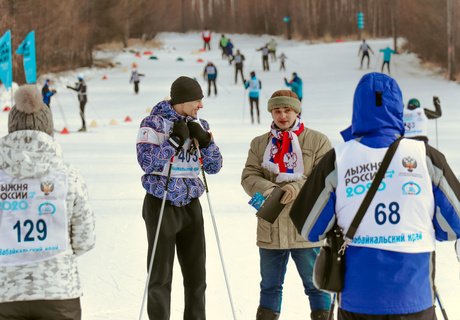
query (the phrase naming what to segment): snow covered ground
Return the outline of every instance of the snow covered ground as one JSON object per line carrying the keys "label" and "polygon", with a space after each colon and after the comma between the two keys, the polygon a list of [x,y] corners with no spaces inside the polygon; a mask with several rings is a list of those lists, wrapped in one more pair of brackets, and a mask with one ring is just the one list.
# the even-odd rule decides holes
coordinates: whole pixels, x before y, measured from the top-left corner
{"label": "snow covered ground", "polygon": [[[238,320],[254,319],[259,297],[259,261],[255,238],[256,220],[254,216],[255,210],[247,204],[249,198],[240,187],[240,177],[251,138],[268,130],[271,119],[265,104],[273,91],[284,88],[283,77],[290,78],[292,72],[297,72],[304,82],[303,118],[307,125],[328,135],[334,145],[342,141],[338,132],[350,124],[353,92],[361,76],[368,71],[379,71],[382,58],[377,49],[392,45],[390,39],[368,41],[377,55],[371,55],[371,68],[360,70],[357,54],[360,42],[346,42],[326,44],[310,44],[277,38],[279,53],[283,52],[288,56],[286,72],[279,72],[279,62],[271,65],[271,72],[262,72],[261,53],[254,51],[270,40],[270,36],[230,35],[234,45],[246,56],[245,75],[254,69],[263,83],[260,125],[250,125],[247,96],[241,83],[234,85],[234,68],[221,58],[216,38],[212,41],[212,52],[199,53],[202,43],[198,33],[180,34],[165,33],[158,36],[165,46],[152,52],[159,60],[151,60],[148,55],[135,56],[131,53],[109,53],[120,63],[118,67],[108,70],[80,70],[64,75],[49,75],[58,91],[52,102],[56,129],[60,130],[66,125],[72,132],[67,135],[56,134],[56,138],[63,146],[65,159],[79,167],[88,184],[91,202],[97,217],[97,248],[80,258],[80,271],[85,295],[82,299],[83,320],[116,320],[137,319],[146,277],[146,253],[147,243],[141,210],[144,193],[140,183],[142,173],[137,164],[135,152],[135,142],[140,121],[155,103],[168,96],[170,84],[177,76],[184,75],[195,77],[207,88],[202,76],[205,63],[196,60],[213,61],[218,69],[218,97],[205,98],[200,117],[209,120],[214,137],[224,156],[224,166],[218,175],[208,176],[211,200],[219,231]],[[405,101],[417,96],[423,107],[432,108],[432,95],[439,95],[444,115],[437,121],[439,148],[446,156],[454,171],[460,175],[460,151],[458,147],[458,124],[460,120],[460,85],[445,81],[441,75],[422,69],[417,58],[409,53],[393,57],[392,74],[401,86]],[[207,241],[207,319],[227,320],[232,318],[206,197],[202,197]],[[450,319],[460,319],[460,306],[457,299],[460,291],[459,268],[452,243],[439,243],[437,251],[437,285]],[[281,319],[297,320],[309,318],[309,304],[294,266],[290,261],[285,282],[283,305]],[[65,88],[65,84],[73,84],[78,72],[85,76],[88,86],[87,120],[97,124],[86,133],[74,133],[80,126],[76,96],[74,92]],[[172,297],[172,320],[182,319],[183,293],[180,269],[176,263]],[[135,95],[129,81],[132,62],[137,62],[139,71],[146,74],[141,83],[139,95]],[[7,134],[7,112],[0,112],[0,135]],[[432,145],[436,145],[436,126],[433,120],[428,127]],[[132,117],[133,122],[123,122],[126,116]],[[184,61],[175,61],[180,56]]]}

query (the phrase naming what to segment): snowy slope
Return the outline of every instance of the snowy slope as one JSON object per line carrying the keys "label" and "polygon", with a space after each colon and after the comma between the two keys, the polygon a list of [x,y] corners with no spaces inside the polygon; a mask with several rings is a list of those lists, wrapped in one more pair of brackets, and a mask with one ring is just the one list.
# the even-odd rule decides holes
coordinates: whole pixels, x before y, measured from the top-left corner
{"label": "snowy slope", "polygon": [[[83,320],[111,320],[137,319],[146,277],[146,235],[141,213],[144,192],[140,184],[141,171],[138,167],[135,155],[135,141],[139,122],[154,104],[168,95],[171,82],[179,75],[195,76],[207,90],[202,77],[204,65],[196,60],[214,61],[218,69],[218,97],[205,98],[200,117],[209,121],[214,136],[224,156],[224,167],[218,175],[208,177],[211,199],[218,226],[238,319],[254,319],[258,302],[260,277],[258,251],[255,243],[256,213],[247,203],[249,199],[240,186],[240,175],[246,159],[250,139],[268,130],[271,118],[266,109],[266,102],[273,91],[284,88],[283,77],[289,78],[292,72],[297,72],[304,82],[303,117],[307,125],[328,135],[334,145],[341,141],[338,132],[350,124],[353,92],[361,76],[368,70],[359,70],[358,42],[346,42],[329,44],[315,44],[277,39],[279,43],[278,51],[287,54],[287,73],[279,72],[279,63],[271,64],[271,72],[262,72],[261,55],[254,50],[270,40],[269,36],[230,35],[234,45],[246,56],[245,74],[254,69],[263,83],[260,125],[250,125],[247,97],[242,84],[234,85],[234,68],[221,58],[217,46],[217,38],[213,40],[213,51],[204,53],[197,52],[202,44],[198,33],[180,34],[164,33],[159,36],[165,45],[163,49],[153,51],[158,60],[150,60],[146,54],[136,58],[132,53],[110,53],[121,65],[111,70],[78,70],[71,74],[49,76],[58,92],[52,103],[56,130],[67,126],[72,132],[81,127],[75,93],[63,87],[74,83],[77,73],[84,73],[88,86],[87,120],[98,124],[87,133],[56,134],[57,140],[62,144],[66,160],[79,167],[88,184],[92,205],[97,215],[97,248],[80,259],[80,271],[85,294],[82,300]],[[424,107],[432,107],[432,95],[439,95],[443,108],[443,116],[438,122],[439,149],[444,153],[456,173],[460,174],[460,155],[457,128],[460,118],[459,99],[460,85],[445,81],[439,74],[422,70],[416,56],[404,54],[394,57],[392,64],[393,75],[401,86],[405,101],[413,97],[418,97]],[[207,314],[209,319],[232,319],[206,198],[202,196],[207,240],[207,271],[208,275]],[[457,301],[460,290],[459,269],[452,242],[438,245],[437,264],[437,284],[450,319],[460,319],[460,306]],[[297,320],[309,318],[309,306],[294,266],[291,261],[286,278],[281,319]],[[172,319],[182,319],[183,293],[180,269],[176,263],[172,297]],[[136,61],[139,72],[147,74],[140,84],[140,94],[136,96],[128,82],[131,63]],[[377,50],[391,44],[391,39],[368,41],[377,55],[371,55],[371,71],[378,71],[382,60]],[[0,113],[0,134],[6,134],[7,113]],[[430,141],[435,145],[435,122],[431,122],[429,128]],[[130,116],[134,122],[123,122],[125,116]],[[175,61],[180,56],[184,61]]]}

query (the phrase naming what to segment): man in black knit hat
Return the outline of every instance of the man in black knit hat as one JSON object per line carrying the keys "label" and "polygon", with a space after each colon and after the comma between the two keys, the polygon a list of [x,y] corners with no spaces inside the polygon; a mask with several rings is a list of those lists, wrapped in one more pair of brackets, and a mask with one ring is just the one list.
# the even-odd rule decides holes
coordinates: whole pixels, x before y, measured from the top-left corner
{"label": "man in black knit hat", "polygon": [[[196,80],[183,76],[173,82],[170,93],[171,99],[159,102],[147,117],[142,120],[137,140],[137,159],[143,171],[142,184],[146,192],[142,213],[147,228],[148,248],[147,264],[149,267],[156,232],[159,232],[157,246],[154,253],[152,271],[148,287],[148,297],[147,310],[150,319],[161,320],[170,320],[170,301],[173,263],[176,251],[181,268],[184,282],[185,305],[184,320],[205,320],[205,291],[206,287],[205,270],[205,242],[202,209],[198,198],[204,193],[204,185],[199,178],[200,164],[196,147],[200,148],[204,170],[209,174],[217,173],[222,165],[222,156],[210,133],[207,121],[198,118],[198,112],[203,106],[202,101],[203,95],[201,87]],[[165,191],[166,197],[161,224],[157,229]],[[167,174],[172,159],[169,184]]]}

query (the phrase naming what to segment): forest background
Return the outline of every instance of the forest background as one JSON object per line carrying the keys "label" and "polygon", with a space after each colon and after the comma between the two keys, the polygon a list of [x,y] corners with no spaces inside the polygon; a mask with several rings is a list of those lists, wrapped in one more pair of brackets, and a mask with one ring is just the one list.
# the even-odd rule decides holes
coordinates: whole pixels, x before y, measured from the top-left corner
{"label": "forest background", "polygon": [[[40,0],[0,0],[0,35],[10,28],[12,33],[13,49],[17,48],[28,32],[35,29],[38,75],[53,72],[94,65],[93,52],[102,44],[119,43],[127,47],[131,38],[139,39],[147,44],[154,39],[156,34],[163,31],[184,32],[198,32],[207,27],[214,32],[214,41],[223,33],[266,34],[291,37],[296,40],[317,41],[336,41],[383,37],[404,37],[407,41],[402,48],[398,42],[398,50],[408,50],[415,53],[429,66],[441,67],[446,73],[446,77],[460,79],[460,74],[454,66],[460,65],[460,33],[458,29],[460,17],[460,0],[247,0]],[[22,56],[15,55],[13,62],[14,80],[19,83],[24,83]],[[360,11],[364,13],[364,30],[358,33],[356,14]],[[454,57],[448,62],[448,51]],[[447,21],[451,21],[450,33]],[[291,18],[287,24],[286,17]]]}

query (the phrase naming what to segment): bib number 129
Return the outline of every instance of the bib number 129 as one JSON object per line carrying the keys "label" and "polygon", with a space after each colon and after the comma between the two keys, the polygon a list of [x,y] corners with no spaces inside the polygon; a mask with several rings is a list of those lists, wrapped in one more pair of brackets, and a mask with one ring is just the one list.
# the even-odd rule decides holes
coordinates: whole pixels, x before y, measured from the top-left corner
{"label": "bib number 129", "polygon": [[17,240],[19,243],[24,241],[25,242],[32,242],[36,240],[42,241],[46,239],[47,235],[47,227],[46,222],[42,219],[37,220],[36,223],[29,219],[23,221],[22,226],[20,221],[18,220],[14,226],[13,225],[13,230],[17,230]]}

